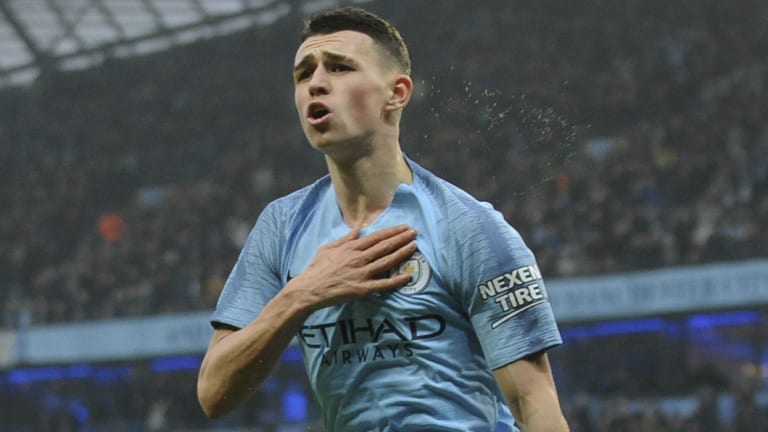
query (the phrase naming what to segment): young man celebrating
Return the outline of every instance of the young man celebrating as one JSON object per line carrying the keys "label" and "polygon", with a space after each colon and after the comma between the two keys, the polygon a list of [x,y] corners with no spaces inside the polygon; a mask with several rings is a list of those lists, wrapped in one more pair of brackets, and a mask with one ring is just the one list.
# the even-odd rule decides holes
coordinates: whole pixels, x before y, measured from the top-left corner
{"label": "young man celebrating", "polygon": [[329,431],[567,431],[545,351],[561,342],[535,258],[514,229],[493,208],[425,170],[402,154],[399,141],[399,119],[413,92],[408,51],[398,31],[383,19],[359,8],[343,8],[319,14],[307,21],[294,62],[295,102],[303,129],[311,145],[324,155],[330,173],[313,184],[270,203],[260,215],[223,290],[212,319],[215,330],[200,371],[197,395],[206,414],[214,418],[226,414],[250,396],[268,375],[293,338],[297,337],[304,354],[306,368]]}

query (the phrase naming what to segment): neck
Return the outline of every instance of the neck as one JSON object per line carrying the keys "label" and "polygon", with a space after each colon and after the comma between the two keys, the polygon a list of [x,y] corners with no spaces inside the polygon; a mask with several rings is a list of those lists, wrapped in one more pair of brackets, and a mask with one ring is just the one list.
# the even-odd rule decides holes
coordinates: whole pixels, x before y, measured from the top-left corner
{"label": "neck", "polygon": [[346,224],[353,227],[370,225],[391,203],[397,188],[401,183],[412,183],[412,174],[400,150],[399,143],[395,142],[395,145],[378,147],[372,146],[372,151],[361,156],[341,161],[326,156],[329,171],[336,193],[337,201]]}

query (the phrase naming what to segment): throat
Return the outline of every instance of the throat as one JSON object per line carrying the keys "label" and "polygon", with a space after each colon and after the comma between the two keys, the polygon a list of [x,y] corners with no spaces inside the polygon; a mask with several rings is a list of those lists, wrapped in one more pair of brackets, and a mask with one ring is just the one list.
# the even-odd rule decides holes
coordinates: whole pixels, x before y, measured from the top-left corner
{"label": "throat", "polygon": [[392,203],[398,188],[402,184],[410,184],[413,180],[411,171],[398,151],[389,157],[381,158],[366,158],[358,159],[350,164],[329,163],[329,169],[337,200],[344,222],[353,227],[372,225],[376,220]]}
{"label": "throat", "polygon": [[344,223],[351,227],[367,227],[372,225],[387,209],[389,202],[385,205],[375,206],[350,206],[346,208],[342,205],[340,209]]}

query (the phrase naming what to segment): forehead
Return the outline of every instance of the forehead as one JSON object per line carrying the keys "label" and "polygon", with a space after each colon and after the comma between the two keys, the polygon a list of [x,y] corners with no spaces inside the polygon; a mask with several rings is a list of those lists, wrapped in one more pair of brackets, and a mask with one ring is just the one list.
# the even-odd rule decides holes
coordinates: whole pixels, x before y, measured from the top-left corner
{"label": "forehead", "polygon": [[374,42],[371,37],[363,33],[345,30],[328,34],[311,36],[304,41],[298,49],[294,61],[294,66],[309,58],[322,58],[323,53],[332,53],[349,57],[358,58],[374,55]]}

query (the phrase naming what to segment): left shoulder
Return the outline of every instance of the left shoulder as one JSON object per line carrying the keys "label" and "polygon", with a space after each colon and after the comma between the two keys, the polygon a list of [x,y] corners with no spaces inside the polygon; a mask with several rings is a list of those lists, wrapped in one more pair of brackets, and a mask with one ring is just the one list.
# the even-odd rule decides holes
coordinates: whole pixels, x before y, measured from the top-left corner
{"label": "left shoulder", "polygon": [[442,207],[454,222],[464,222],[476,217],[501,216],[491,203],[479,200],[467,191],[443,178],[438,176],[414,162],[409,161],[414,174],[414,180],[441,209]]}
{"label": "left shoulder", "polygon": [[535,263],[535,258],[521,235],[492,204],[479,200],[463,189],[435,175],[423,168],[412,163],[415,180],[431,201],[431,205],[438,210],[442,234],[441,251],[453,268],[461,267],[465,272],[472,273],[481,270],[477,266],[478,262],[482,262],[484,268],[494,275],[502,273],[510,268],[528,266]]}
{"label": "left shoulder", "polygon": [[495,208],[491,203],[480,200],[463,189],[416,164],[411,162],[415,180],[419,183],[433,201],[436,207],[442,209],[444,219],[449,226],[451,232],[463,235],[477,233],[492,237],[502,236],[506,238],[520,239],[520,234],[505,219],[502,213]]}

